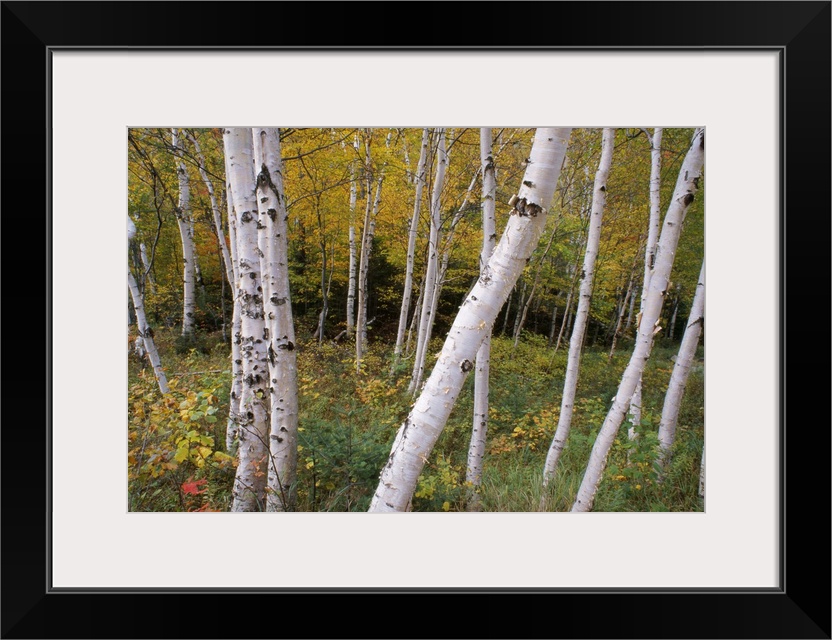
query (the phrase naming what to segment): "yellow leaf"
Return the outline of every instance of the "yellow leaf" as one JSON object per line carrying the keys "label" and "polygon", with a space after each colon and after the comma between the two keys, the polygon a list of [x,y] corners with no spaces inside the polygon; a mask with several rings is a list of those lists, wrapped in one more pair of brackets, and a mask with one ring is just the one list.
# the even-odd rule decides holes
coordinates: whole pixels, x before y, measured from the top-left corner
{"label": "yellow leaf", "polygon": [[443,510],[447,512],[450,510],[450,503],[447,501],[445,501],[442,506]]}

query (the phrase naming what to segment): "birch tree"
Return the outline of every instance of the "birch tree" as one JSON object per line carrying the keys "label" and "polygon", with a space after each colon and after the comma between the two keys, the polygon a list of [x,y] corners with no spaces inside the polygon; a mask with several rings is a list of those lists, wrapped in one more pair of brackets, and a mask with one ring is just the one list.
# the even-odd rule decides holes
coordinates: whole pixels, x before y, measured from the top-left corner
{"label": "birch tree", "polygon": [[690,205],[694,200],[701,176],[704,159],[704,129],[697,129],[680,171],[670,205],[668,209],[657,246],[656,257],[635,346],[629,363],[622,377],[617,393],[593,446],[588,464],[572,510],[577,513],[591,510],[598,486],[602,478],[610,448],[623,421],[652,346],[655,334],[660,330],[659,324],[662,305],[667,292],[671,272],[682,225]]}
{"label": "birch tree", "polygon": [[[482,481],[483,461],[487,439],[489,398],[490,350],[491,339],[489,333],[485,337],[477,352],[474,384],[473,415],[472,434],[467,459],[466,482],[470,487],[466,508],[470,511],[478,511],[482,505],[479,491]],[[483,178],[482,195],[482,249],[480,257],[480,278],[482,276],[496,244],[496,224],[495,211],[496,181],[494,161],[492,154],[493,137],[491,128],[480,128],[480,146],[481,168]]]}
{"label": "birch tree", "polygon": [[438,138],[437,167],[430,207],[430,232],[428,250],[428,258],[423,286],[424,295],[419,326],[413,372],[408,390],[412,393],[417,393],[422,381],[432,325],[433,300],[437,279],[439,230],[440,222],[440,197],[444,182],[444,178],[448,162],[445,143],[445,129],[437,130]]}
{"label": "birch tree", "polygon": [[284,198],[279,130],[275,128],[256,128],[252,130],[255,165],[258,170],[256,188],[259,217],[257,227],[262,279],[265,326],[264,341],[267,345],[269,379],[268,392],[270,420],[267,511],[285,511],[294,509],[297,465],[298,402],[297,397],[297,376],[294,323],[292,315],[288,263],[287,217]]}
{"label": "birch tree", "polygon": [[183,252],[183,307],[182,336],[189,339],[193,338],[194,334],[196,301],[195,297],[196,275],[195,269],[194,230],[190,201],[190,184],[180,145],[178,129],[172,129],[172,148],[177,160],[178,200],[175,212],[180,233]]}
{"label": "birch tree", "polygon": [[[234,283],[232,287],[232,295],[233,303],[231,336],[232,380],[230,392],[230,399],[226,433],[226,451],[232,453],[236,452],[238,439],[238,417],[240,410],[240,400],[242,393],[242,355],[241,346],[242,340],[241,325],[242,319],[241,300],[238,294],[238,284],[240,280],[236,229],[237,225],[231,185],[230,180],[226,177],[226,192],[228,223],[232,272]],[[225,175],[230,176],[227,153],[224,153]]]}
{"label": "birch tree", "polygon": [[367,208],[359,269],[358,296],[358,315],[356,325],[356,372],[359,372],[363,355],[363,351],[367,341],[367,328],[369,323],[367,319],[368,305],[368,279],[369,263],[375,231],[375,223],[381,200],[381,190],[384,177],[383,171],[377,182],[375,197],[373,201],[372,211],[369,209],[372,180],[368,180],[367,197]]}
{"label": "birch tree", "polygon": [[242,379],[239,411],[236,418],[238,433],[238,464],[233,489],[232,511],[265,511],[265,495],[269,456],[268,442],[270,422],[269,375],[268,345],[264,315],[262,277],[258,241],[258,209],[251,128],[227,128],[222,132],[227,163],[229,189],[234,201],[238,263],[239,270],[236,295],[240,304],[240,346]]}
{"label": "birch tree", "polygon": [[[651,147],[650,204],[650,210],[648,230],[648,236],[645,248],[645,258],[641,300],[639,313],[637,317],[640,319],[643,315],[648,291],[656,257],[656,247],[660,226],[661,148],[663,133],[663,128],[654,128],[652,137],[647,134]],[[641,422],[642,388],[642,379],[640,375],[630,405],[630,425],[627,436],[632,440],[636,437],[637,429]]]}
{"label": "birch tree", "polygon": [[[580,286],[577,308],[571,336],[561,404],[557,428],[547,454],[543,472],[543,489],[547,487],[549,482],[554,475],[560,456],[569,435],[580,368],[581,353],[584,340],[592,296],[595,266],[599,248],[603,215],[606,203],[607,183],[611,167],[615,136],[615,129],[605,128],[602,135],[601,155],[598,169],[594,178],[593,195],[585,254],[580,279]],[[541,509],[545,508],[545,491],[541,500]]]}
{"label": "birch tree", "polygon": [[681,402],[695,355],[704,322],[704,298],[705,278],[703,262],[688,321],[670,380],[663,407],[658,434],[662,462],[667,463],[675,438],[678,419]]}
{"label": "birch tree", "polygon": [[215,232],[219,241],[223,265],[225,269],[225,274],[230,286],[234,289],[235,283],[231,257],[227,243],[223,232],[222,217],[218,200],[215,193],[213,183],[206,169],[207,165],[204,155],[197,139],[192,132],[186,132],[187,137],[193,146],[198,162],[198,169],[201,178],[208,192],[211,208]]}
{"label": "birch tree", "polygon": [[413,495],[420,473],[445,425],[467,375],[474,367],[473,362],[481,344],[492,328],[496,317],[537,244],[546,222],[547,210],[551,202],[565,155],[571,128],[539,128],[536,133],[523,181],[518,193],[509,200],[512,209],[506,229],[478,280],[464,301],[446,339],[433,370],[409,414],[397,432],[388,461],[383,468],[369,511],[374,512],[404,512]]}
{"label": "birch tree", "polygon": [[[412,295],[415,250],[423,189],[425,185],[425,168],[427,159],[429,143],[429,129],[424,127],[422,137],[420,154],[414,179],[415,183],[414,209],[409,229],[404,287],[395,347],[393,367],[394,371],[400,360]],[[405,144],[405,153],[407,153],[407,148]]]}
{"label": "birch tree", "polygon": [[356,288],[356,252],[355,229],[355,213],[357,197],[357,192],[354,166],[351,166],[350,196],[349,205],[349,271],[348,284],[346,329],[347,337],[351,337],[354,330],[354,323],[355,315],[354,311]]}
{"label": "birch tree", "polygon": [[[169,392],[168,384],[153,337],[153,332],[147,322],[144,310],[144,299],[137,282],[128,267],[128,286],[131,296],[136,317],[138,336],[142,341],[143,347],[153,369],[161,393],[165,394]],[[136,233],[135,223],[128,217],[128,242],[134,238]]]}

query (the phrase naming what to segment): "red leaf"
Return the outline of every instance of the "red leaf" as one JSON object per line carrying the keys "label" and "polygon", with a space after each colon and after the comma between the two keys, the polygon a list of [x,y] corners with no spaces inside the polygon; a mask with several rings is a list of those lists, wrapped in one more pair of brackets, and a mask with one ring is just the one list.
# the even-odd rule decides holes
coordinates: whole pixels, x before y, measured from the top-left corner
{"label": "red leaf", "polygon": [[180,486],[184,494],[189,494],[198,495],[206,492],[208,488],[200,490],[199,489],[202,485],[206,484],[207,480],[203,479],[191,482],[192,477],[185,482]]}

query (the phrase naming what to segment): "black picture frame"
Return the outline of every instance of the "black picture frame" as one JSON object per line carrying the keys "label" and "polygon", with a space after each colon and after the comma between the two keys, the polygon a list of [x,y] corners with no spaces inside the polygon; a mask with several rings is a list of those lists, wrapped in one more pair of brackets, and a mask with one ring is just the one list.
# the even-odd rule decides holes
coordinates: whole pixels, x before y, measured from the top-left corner
{"label": "black picture frame", "polygon": [[[448,3],[383,5],[374,3],[216,2],[2,2],[3,174],[3,297],[7,312],[3,326],[2,499],[1,628],[2,638],[216,638],[247,637],[385,637],[830,638],[830,457],[828,345],[830,216],[830,2],[636,2]],[[286,48],[428,48],[486,50],[495,48],[770,49],[779,51],[784,82],[781,100],[781,383],[781,587],[773,590],[418,590],[314,590],[274,593],[263,590],[153,590],[56,592],[50,588],[48,553],[51,452],[49,442],[52,386],[62,383],[49,377],[50,325],[60,319],[51,305],[50,175],[61,168],[50,166],[50,53],[56,49],[270,47]],[[240,43],[222,25],[273,24],[275,30],[255,29]],[[276,627],[268,610],[296,616],[288,630]],[[535,11],[557,26],[544,30],[532,16]],[[419,8],[431,17],[414,18]]]}

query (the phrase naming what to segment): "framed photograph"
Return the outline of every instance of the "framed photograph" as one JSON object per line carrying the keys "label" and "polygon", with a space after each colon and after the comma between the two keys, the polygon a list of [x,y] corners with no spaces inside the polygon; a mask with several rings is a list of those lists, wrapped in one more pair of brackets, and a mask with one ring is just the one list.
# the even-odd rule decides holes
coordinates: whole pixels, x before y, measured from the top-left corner
{"label": "framed photograph", "polygon": [[[485,3],[405,5],[404,20],[365,3],[2,3],[6,270],[6,419],[2,433],[2,636],[10,638],[107,637],[246,637],[289,634],[257,609],[241,627],[239,607],[322,605],[320,615],[299,623],[310,637],[398,636],[400,614],[385,614],[368,630],[376,595],[415,596],[388,601],[420,606],[407,614],[407,634],[525,637],[830,637],[829,513],[829,428],[815,407],[828,397],[828,377],[816,374],[828,351],[824,315],[829,287],[830,2]],[[516,126],[631,126],[704,127],[707,135],[705,243],[709,274],[706,396],[707,501],[704,513],[498,513],[322,514],[130,513],[125,470],[124,228],[128,127],[305,126],[486,126],[494,123]],[[467,595],[484,614],[448,613],[449,597]],[[427,606],[440,605],[459,625],[447,630]],[[46,319],[42,340],[33,316]]]}

